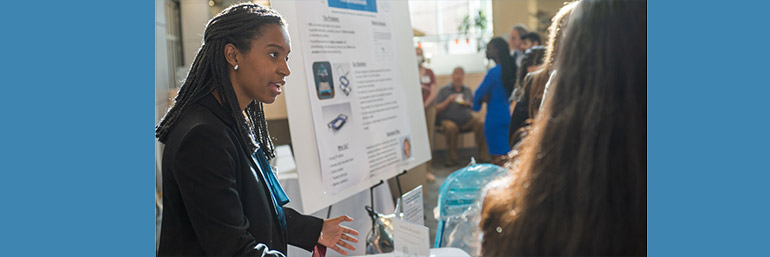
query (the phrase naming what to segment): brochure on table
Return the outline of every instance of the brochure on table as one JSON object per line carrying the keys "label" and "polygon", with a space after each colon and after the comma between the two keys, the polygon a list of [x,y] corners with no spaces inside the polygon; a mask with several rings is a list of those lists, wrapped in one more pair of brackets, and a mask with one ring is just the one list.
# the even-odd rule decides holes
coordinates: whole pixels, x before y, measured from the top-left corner
{"label": "brochure on table", "polygon": [[286,101],[301,187],[304,209],[311,212],[318,210],[363,190],[404,170],[412,168],[430,159],[413,46],[411,40],[411,26],[408,19],[408,4],[402,1],[350,0],[319,0],[315,1],[276,1],[273,5],[287,20],[293,51],[302,53],[289,62],[293,75],[287,78]]}
{"label": "brochure on table", "polygon": [[430,255],[429,238],[429,228],[425,226],[411,223],[403,220],[393,219],[393,225],[394,229],[393,234],[394,252],[401,253],[397,256],[423,256],[427,257]]}

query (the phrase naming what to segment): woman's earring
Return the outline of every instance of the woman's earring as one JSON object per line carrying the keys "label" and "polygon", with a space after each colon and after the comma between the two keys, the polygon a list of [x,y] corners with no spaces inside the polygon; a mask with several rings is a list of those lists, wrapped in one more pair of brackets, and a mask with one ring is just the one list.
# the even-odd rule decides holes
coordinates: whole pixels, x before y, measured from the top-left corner
{"label": "woman's earring", "polygon": [[234,70],[238,70],[238,67],[240,66],[236,65],[234,66]]}

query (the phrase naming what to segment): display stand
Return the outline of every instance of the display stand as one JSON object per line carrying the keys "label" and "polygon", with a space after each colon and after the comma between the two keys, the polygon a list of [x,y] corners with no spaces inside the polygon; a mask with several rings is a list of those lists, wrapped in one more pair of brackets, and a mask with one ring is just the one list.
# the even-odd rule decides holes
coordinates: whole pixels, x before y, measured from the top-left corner
{"label": "display stand", "polygon": [[[374,201],[374,188],[384,183],[384,182],[385,181],[381,180],[376,184],[374,185],[369,188],[370,194],[370,206],[367,206],[372,209],[370,211],[367,207],[367,209],[370,213],[374,213],[375,212]],[[375,226],[375,220],[372,220],[372,231],[374,230]]]}
{"label": "display stand", "polygon": [[407,172],[407,170],[403,170],[404,171],[395,176],[398,190],[399,198],[401,198],[403,194],[401,185],[399,177],[406,174]]}

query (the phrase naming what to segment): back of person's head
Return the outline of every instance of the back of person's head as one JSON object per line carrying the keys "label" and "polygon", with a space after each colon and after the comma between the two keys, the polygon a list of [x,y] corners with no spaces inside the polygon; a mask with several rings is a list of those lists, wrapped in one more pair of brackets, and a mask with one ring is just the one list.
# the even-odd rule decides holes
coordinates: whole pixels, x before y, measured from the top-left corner
{"label": "back of person's head", "polygon": [[255,101],[251,102],[245,109],[248,119],[243,115],[229,77],[229,64],[225,57],[225,46],[230,43],[241,52],[248,53],[251,47],[251,42],[259,38],[261,30],[268,24],[285,25],[283,18],[276,11],[258,4],[245,3],[230,6],[209,21],[204,32],[202,45],[195,57],[187,76],[172,106],[156,127],[156,136],[160,142],[165,142],[169,133],[181,115],[191,103],[216,90],[222,103],[230,112],[232,116],[239,126],[239,133],[245,143],[245,147],[251,152],[257,150],[257,141],[264,149],[269,159],[274,157],[272,142],[267,131],[262,103]]}
{"label": "back of person's head", "polygon": [[583,0],[574,9],[570,22],[565,31],[565,42],[560,46],[556,65],[557,72],[542,111],[535,121],[532,133],[524,139],[518,163],[510,165],[513,177],[502,186],[491,189],[485,201],[481,226],[484,232],[482,256],[536,256],[593,255],[612,256],[646,255],[646,74],[646,1]]}
{"label": "back of person's head", "polygon": [[513,30],[517,31],[517,32],[521,38],[522,37],[526,34],[528,33],[528,29],[526,25],[522,24],[517,24],[513,26],[512,29]]}
{"label": "back of person's head", "polygon": [[520,101],[520,99],[524,92],[524,79],[529,72],[530,68],[542,65],[545,52],[545,46],[533,46],[525,52],[524,56],[522,59],[521,65],[518,70],[517,77],[517,81],[515,93],[515,97],[516,101]]}
{"label": "back of person's head", "polygon": [[490,54],[488,54],[488,57],[494,59],[501,68],[501,77],[503,84],[503,86],[509,96],[512,91],[516,82],[516,69],[515,64],[506,49],[508,49],[508,43],[501,37],[496,37],[492,38],[488,44],[488,48],[491,47],[495,50],[488,49],[488,53],[490,53],[494,56],[489,56]]}
{"label": "back of person's head", "polygon": [[547,45],[546,47],[544,61],[540,71],[534,73],[530,90],[529,109],[532,117],[534,118],[539,108],[545,87],[551,74],[556,57],[557,51],[563,36],[563,31],[569,22],[569,18],[572,11],[579,2],[580,1],[574,1],[565,4],[552,19],[552,22],[548,29],[549,32]]}
{"label": "back of person's head", "polygon": [[529,72],[530,67],[543,65],[544,60],[544,56],[546,50],[544,46],[533,46],[525,52],[524,56],[522,60],[520,69],[519,70],[519,81],[522,81],[524,76]]}

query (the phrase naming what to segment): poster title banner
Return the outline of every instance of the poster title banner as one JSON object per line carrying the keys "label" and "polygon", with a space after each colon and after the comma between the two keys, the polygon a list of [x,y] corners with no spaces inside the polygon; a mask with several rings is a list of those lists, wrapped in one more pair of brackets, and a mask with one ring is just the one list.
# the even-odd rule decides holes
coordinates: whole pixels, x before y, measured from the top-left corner
{"label": "poster title banner", "polygon": [[366,11],[370,12],[377,13],[377,9],[376,0],[329,0],[328,3],[329,7],[348,9],[353,10]]}

